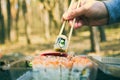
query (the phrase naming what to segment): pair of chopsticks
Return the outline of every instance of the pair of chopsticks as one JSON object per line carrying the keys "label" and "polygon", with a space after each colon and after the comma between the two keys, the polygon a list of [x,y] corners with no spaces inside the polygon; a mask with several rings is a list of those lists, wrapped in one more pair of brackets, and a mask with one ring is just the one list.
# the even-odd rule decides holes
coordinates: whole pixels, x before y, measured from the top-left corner
{"label": "pair of chopsticks", "polygon": [[[76,20],[76,18],[73,19],[73,24],[72,24],[68,38],[68,44],[69,46],[70,42],[73,30]],[[61,28],[59,35],[62,35],[65,25],[67,21],[64,21]],[[77,8],[79,8],[81,1],[82,0],[79,0],[77,6]],[[72,0],[70,4],[71,7],[74,2],[74,0]],[[67,49],[68,51],[68,47],[67,45]],[[69,8],[70,8],[70,7],[69,6]],[[69,9],[68,8],[68,10],[69,10]]]}

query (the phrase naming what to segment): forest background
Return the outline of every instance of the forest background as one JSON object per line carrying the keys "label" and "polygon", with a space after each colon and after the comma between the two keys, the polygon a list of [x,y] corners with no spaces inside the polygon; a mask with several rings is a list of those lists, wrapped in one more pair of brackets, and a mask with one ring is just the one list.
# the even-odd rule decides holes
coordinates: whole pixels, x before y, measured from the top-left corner
{"label": "forest background", "polygon": [[[0,0],[0,55],[1,57],[5,55],[19,55],[35,55],[41,53],[41,51],[52,50],[57,36],[59,33],[62,24],[61,17],[62,19],[62,14],[67,10],[71,0]],[[120,24],[112,24],[114,25],[98,26],[83,26],[83,27],[73,31],[73,33],[71,41],[69,47],[69,52],[73,52],[76,54],[86,55],[91,55],[110,56],[114,56],[119,57],[120,55]],[[63,33],[63,34],[68,36],[70,29],[69,25],[67,24]]]}

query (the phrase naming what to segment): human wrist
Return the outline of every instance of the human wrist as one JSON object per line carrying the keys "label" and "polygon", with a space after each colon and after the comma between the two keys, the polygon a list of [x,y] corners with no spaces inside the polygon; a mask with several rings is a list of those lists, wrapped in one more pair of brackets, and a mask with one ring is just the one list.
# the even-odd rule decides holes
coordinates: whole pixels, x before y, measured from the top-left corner
{"label": "human wrist", "polygon": [[111,24],[116,23],[120,21],[120,7],[118,6],[120,3],[120,1],[118,0],[106,0],[108,1],[103,1],[103,2],[105,5],[107,9],[109,15],[108,16],[108,24]]}

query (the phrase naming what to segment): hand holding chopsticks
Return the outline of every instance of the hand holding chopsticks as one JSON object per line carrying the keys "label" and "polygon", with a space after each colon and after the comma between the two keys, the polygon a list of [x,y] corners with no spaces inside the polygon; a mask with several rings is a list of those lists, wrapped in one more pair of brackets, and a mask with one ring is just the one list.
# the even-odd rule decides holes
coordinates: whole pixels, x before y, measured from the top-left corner
{"label": "hand holding chopsticks", "polygon": [[[64,35],[62,35],[63,31],[65,27],[65,25],[67,21],[64,21],[61,28],[60,32],[56,40],[54,47],[54,49],[58,51],[67,52],[68,50],[68,49],[70,42],[73,30],[76,20],[76,18],[74,18],[73,23],[71,27],[70,32],[68,38]],[[77,6],[77,8],[79,8],[81,0],[79,0]],[[70,6],[73,4],[74,0],[72,0]],[[70,8],[70,7],[69,6],[69,8]]]}

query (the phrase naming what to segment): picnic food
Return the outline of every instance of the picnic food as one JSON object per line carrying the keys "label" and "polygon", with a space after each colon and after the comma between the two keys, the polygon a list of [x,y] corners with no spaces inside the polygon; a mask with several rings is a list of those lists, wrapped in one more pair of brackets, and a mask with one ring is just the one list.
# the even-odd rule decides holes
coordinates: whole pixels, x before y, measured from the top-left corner
{"label": "picnic food", "polygon": [[55,50],[61,52],[66,52],[67,50],[67,48],[68,44],[67,46],[68,42],[67,37],[64,35],[59,35],[56,40],[54,47]]}
{"label": "picnic food", "polygon": [[[38,71],[36,72],[38,73],[34,74],[35,76],[34,76],[35,80],[71,80],[69,79],[76,80],[77,80],[81,77],[79,76],[83,77],[82,76],[86,77],[86,80],[88,76],[89,77],[90,68],[89,70],[88,66],[93,64],[91,63],[93,62],[89,62],[91,61],[85,57],[87,56],[69,56],[69,55],[65,57],[66,56],[59,56],[47,55],[43,56],[45,55],[40,55],[38,56],[37,56],[33,59],[31,63],[32,63],[33,71]],[[38,76],[36,77],[37,74],[38,75],[40,76]]]}

